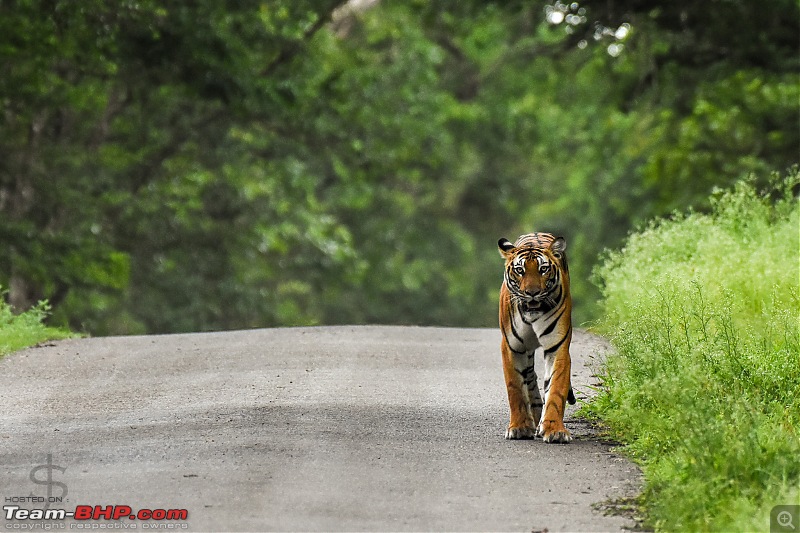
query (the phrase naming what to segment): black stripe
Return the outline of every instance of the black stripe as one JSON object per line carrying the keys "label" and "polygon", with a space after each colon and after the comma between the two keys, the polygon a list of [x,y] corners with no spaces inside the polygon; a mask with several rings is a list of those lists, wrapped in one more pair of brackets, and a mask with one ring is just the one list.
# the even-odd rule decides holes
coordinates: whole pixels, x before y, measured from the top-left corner
{"label": "black stripe", "polygon": [[560,302],[563,296],[564,291],[563,289],[563,285],[559,279],[557,282],[557,296],[554,298],[559,302]]}
{"label": "black stripe", "polygon": [[543,384],[545,393],[546,393],[549,391],[550,385],[550,378],[549,378],[545,380]]}
{"label": "black stripe", "polygon": [[537,378],[533,366],[530,366],[521,371],[517,370],[518,373],[522,376],[524,381],[526,385],[528,384]]}
{"label": "black stripe", "polygon": [[508,306],[509,310],[508,317],[510,326],[512,333],[517,340],[525,347],[525,342],[518,334],[514,326],[514,316],[513,309],[511,305]]}
{"label": "black stripe", "polygon": [[557,344],[546,350],[545,349],[545,354],[553,353],[553,352],[557,351],[569,336],[572,330],[572,329],[571,325],[570,327],[565,335],[561,339]]}
{"label": "black stripe", "polygon": [[558,315],[542,333],[539,337],[545,336],[551,333],[563,315],[565,310],[566,310],[566,306],[563,306],[560,313]]}
{"label": "black stripe", "polygon": [[517,354],[523,355],[527,352],[520,352],[515,350],[511,347],[506,334],[505,329],[501,327],[506,344],[511,351]]}
{"label": "black stripe", "polygon": [[557,302],[552,308],[548,309],[546,313],[537,320],[543,322],[548,322],[548,320],[561,310],[563,311],[564,307],[565,300],[561,300]]}

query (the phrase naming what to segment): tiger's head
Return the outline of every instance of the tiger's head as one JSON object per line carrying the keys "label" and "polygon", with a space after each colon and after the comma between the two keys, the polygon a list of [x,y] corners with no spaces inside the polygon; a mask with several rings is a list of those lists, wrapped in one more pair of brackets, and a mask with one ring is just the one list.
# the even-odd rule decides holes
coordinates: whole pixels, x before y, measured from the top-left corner
{"label": "tiger's head", "polygon": [[505,261],[504,281],[508,289],[512,302],[520,306],[524,312],[542,312],[554,307],[562,297],[568,283],[568,273],[565,253],[566,243],[562,237],[557,238],[548,233],[534,233],[521,236],[514,244],[503,238],[498,241],[499,250]]}

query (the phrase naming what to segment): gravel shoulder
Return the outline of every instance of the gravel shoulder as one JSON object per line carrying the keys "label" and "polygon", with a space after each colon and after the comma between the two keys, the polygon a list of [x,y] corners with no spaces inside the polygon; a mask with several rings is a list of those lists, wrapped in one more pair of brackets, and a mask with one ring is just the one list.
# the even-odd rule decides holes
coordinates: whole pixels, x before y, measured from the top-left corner
{"label": "gravel shoulder", "polygon": [[[617,531],[636,525],[627,516],[605,516],[594,508],[600,501],[634,495],[640,485],[638,468],[612,452],[588,423],[568,415],[566,424],[576,438],[570,445],[545,444],[538,440],[506,441],[503,437],[508,415],[499,351],[500,333],[494,329],[476,329],[362,326],[270,329],[216,333],[67,340],[13,354],[0,360],[0,398],[5,412],[0,424],[1,471],[0,494],[8,504],[25,496],[64,498],[48,506],[72,510],[78,505],[126,505],[134,509],[188,509],[188,521],[165,524],[192,531],[430,531]],[[573,385],[580,400],[590,392],[593,365],[609,348],[601,338],[576,330],[573,341]],[[123,520],[109,525],[144,528],[156,522]],[[42,503],[14,503],[23,508],[42,507]],[[63,469],[33,469],[48,462]],[[6,529],[14,522],[0,518]]]}

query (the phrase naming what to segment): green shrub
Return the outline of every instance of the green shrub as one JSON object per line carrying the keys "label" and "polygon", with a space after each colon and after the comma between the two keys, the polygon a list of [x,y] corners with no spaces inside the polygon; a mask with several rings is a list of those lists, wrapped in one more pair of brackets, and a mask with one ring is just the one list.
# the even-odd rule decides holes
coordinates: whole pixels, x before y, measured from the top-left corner
{"label": "green shrub", "polygon": [[644,502],[651,525],[660,530],[768,530],[770,510],[773,505],[800,503],[800,340],[798,314],[800,307],[800,211],[793,193],[800,183],[797,168],[784,178],[775,178],[771,192],[758,194],[749,179],[741,182],[731,191],[715,193],[710,214],[690,213],[654,223],[630,237],[622,250],[608,255],[596,274],[604,295],[605,316],[601,328],[616,346],[616,354],[606,361],[603,391],[590,408],[642,464],[646,482]]}
{"label": "green shrub", "polygon": [[49,312],[49,306],[45,300],[26,312],[16,315],[8,304],[0,297],[0,357],[12,352],[48,340],[61,339],[73,336],[70,332],[62,329],[58,329],[45,326],[43,322]]}

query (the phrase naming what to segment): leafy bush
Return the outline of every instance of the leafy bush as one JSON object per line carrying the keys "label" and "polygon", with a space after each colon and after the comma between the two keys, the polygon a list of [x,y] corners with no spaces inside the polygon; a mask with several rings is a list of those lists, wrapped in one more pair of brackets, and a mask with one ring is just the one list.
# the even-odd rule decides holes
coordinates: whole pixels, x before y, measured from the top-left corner
{"label": "leafy bush", "polygon": [[0,357],[17,350],[34,345],[42,341],[65,338],[73,335],[67,330],[51,328],[44,325],[43,321],[49,312],[49,304],[45,301],[39,302],[36,306],[21,314],[15,315],[11,307],[0,298]]}
{"label": "leafy bush", "polygon": [[800,503],[800,335],[798,331],[800,214],[794,192],[800,183],[800,174],[795,168],[787,178],[774,177],[772,191],[758,195],[750,179],[739,182],[732,190],[714,194],[711,214],[691,213],[656,222],[630,237],[622,251],[610,253],[596,273],[604,295],[605,318],[601,327],[611,338],[618,352],[607,360],[603,391],[591,408],[642,464],[646,482],[644,501],[652,526],[660,530],[768,530],[772,505]]}

